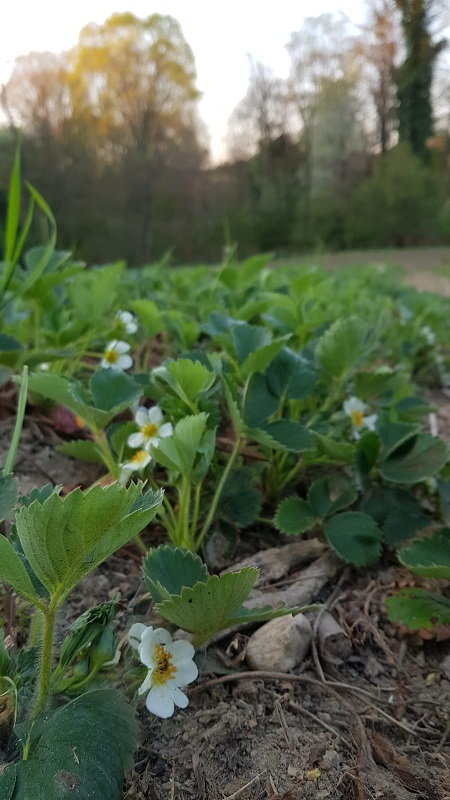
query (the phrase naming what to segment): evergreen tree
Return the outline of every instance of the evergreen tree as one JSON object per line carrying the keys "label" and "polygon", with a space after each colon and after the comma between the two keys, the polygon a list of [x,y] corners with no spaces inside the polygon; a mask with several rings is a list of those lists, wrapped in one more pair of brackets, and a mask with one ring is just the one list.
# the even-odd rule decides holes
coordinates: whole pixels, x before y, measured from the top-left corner
{"label": "evergreen tree", "polygon": [[405,57],[397,72],[396,78],[397,88],[399,136],[401,141],[409,142],[414,153],[423,159],[427,156],[426,139],[432,135],[433,125],[431,92],[434,66],[436,58],[445,45],[445,40],[433,43],[431,29],[431,11],[435,0],[395,0],[401,13],[405,44]]}

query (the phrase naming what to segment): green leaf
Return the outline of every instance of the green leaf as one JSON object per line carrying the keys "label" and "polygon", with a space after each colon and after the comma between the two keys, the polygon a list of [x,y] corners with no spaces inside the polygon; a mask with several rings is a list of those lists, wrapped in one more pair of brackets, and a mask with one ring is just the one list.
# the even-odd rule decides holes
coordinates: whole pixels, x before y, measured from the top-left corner
{"label": "green leaf", "polygon": [[32,489],[28,494],[21,497],[21,504],[27,507],[35,500],[42,504],[52,493],[57,493],[58,495],[61,490],[62,485],[56,486],[51,485],[53,484],[48,483],[38,489],[36,488]]}
{"label": "green leaf", "polygon": [[16,592],[31,603],[39,605],[39,599],[35,593],[32,582],[21,559],[5,536],[0,535],[0,579],[13,587]]}
{"label": "green leaf", "polygon": [[325,373],[332,377],[341,379],[357,364],[368,348],[368,332],[365,323],[355,316],[344,319],[340,319],[333,323],[320,340],[316,348],[316,354],[317,362]]}
{"label": "green leaf", "polygon": [[239,406],[238,400],[236,398],[236,387],[230,382],[223,378],[223,383],[225,398],[227,404],[228,412],[236,434],[239,435],[243,432],[245,425]]}
{"label": "green leaf", "polygon": [[205,412],[201,414],[185,417],[176,424],[172,436],[164,439],[160,439],[158,446],[152,447],[152,454],[156,461],[167,468],[189,475],[193,467],[201,440],[205,430],[208,416]]}
{"label": "green leaf", "polygon": [[239,364],[241,365],[245,362],[247,358],[271,343],[272,339],[271,331],[264,327],[252,325],[245,323],[243,324],[236,324],[231,328],[230,335]]}
{"label": "green leaf", "polygon": [[17,776],[17,765],[13,763],[6,765],[0,773],[0,795],[3,800],[12,800]]}
{"label": "green leaf", "polygon": [[[166,374],[164,379],[181,399],[187,399],[192,402],[196,401],[201,393],[209,389],[215,381],[215,374],[208,369],[198,361],[193,361],[189,359],[180,358],[164,364],[163,369],[165,368]],[[162,374],[158,373],[158,379]]]}
{"label": "green leaf", "polygon": [[328,436],[322,435],[312,430],[312,435],[315,441],[319,454],[324,456],[327,461],[338,464],[349,464],[352,462],[354,454],[354,445],[344,441],[337,441]]}
{"label": "green leaf", "polygon": [[162,545],[149,551],[143,562],[143,572],[146,585],[154,601],[159,602],[168,599],[170,595],[179,595],[184,587],[192,587],[199,581],[205,582],[208,578],[208,571],[206,566],[198,556],[186,550],[168,545]]}
{"label": "green leaf", "polygon": [[259,572],[256,568],[246,567],[236,573],[227,573],[221,576],[212,576],[207,581],[197,583],[191,588],[183,588],[179,596],[173,596],[156,605],[156,610],[166,619],[185,630],[194,634],[194,640],[196,644],[203,642],[214,634],[230,626],[242,604],[246,599],[258,576]]}
{"label": "green leaf", "polygon": [[223,489],[218,510],[218,514],[221,518],[233,523],[241,529],[251,524],[256,518],[260,512],[262,503],[262,495],[254,485],[251,475],[243,469],[233,471],[227,480]]}
{"label": "green leaf", "polygon": [[57,447],[57,451],[73,458],[88,462],[103,464],[103,459],[98,449],[93,441],[81,439],[65,443]]}
{"label": "green leaf", "polygon": [[0,522],[9,517],[17,500],[17,482],[12,474],[6,475],[0,475]]}
{"label": "green leaf", "polygon": [[290,337],[289,335],[279,339],[275,340],[250,353],[241,366],[241,373],[244,378],[249,377],[252,373],[265,371],[267,367],[283,347],[286,341]]}
{"label": "green leaf", "polygon": [[274,524],[281,532],[291,535],[299,534],[304,532],[313,526],[316,521],[316,517],[309,503],[297,497],[290,497],[281,501],[277,509],[274,519]]}
{"label": "green leaf", "polygon": [[6,217],[4,251],[4,259],[6,262],[13,261],[13,257],[19,224],[20,210],[21,187],[20,176],[21,169],[20,162],[20,150],[17,146],[10,177]]}
{"label": "green leaf", "polygon": [[78,582],[108,556],[139,533],[154,516],[162,501],[162,492],[149,492],[145,495],[140,495],[141,485],[132,483],[126,488],[115,483],[107,487],[94,486],[85,492],[76,489],[63,498],[53,494],[41,504],[36,500],[28,507],[20,507],[16,517],[17,533],[25,554],[34,572],[49,592],[63,599]]}
{"label": "green leaf", "polygon": [[281,607],[276,608],[270,607],[266,607],[255,609],[248,609],[245,607],[241,607],[232,620],[233,625],[248,623],[265,622],[278,617],[289,615],[295,616],[302,613],[317,610],[321,606],[314,605],[303,607],[291,607],[293,608]]}
{"label": "green leaf", "polygon": [[383,460],[387,459],[393,454],[396,449],[400,447],[420,432],[420,425],[414,424],[409,424],[401,422],[390,422],[380,424],[378,428],[378,434],[381,440],[382,446],[382,454]]}
{"label": "green leaf", "polygon": [[24,349],[21,343],[13,337],[6,334],[0,333],[0,363],[4,364],[10,367],[14,366],[19,362]]}
{"label": "green leaf", "polygon": [[403,590],[396,595],[387,599],[386,603],[390,620],[405,625],[411,630],[425,629],[430,631],[437,625],[450,625],[450,600],[446,597],[430,593],[422,589],[408,588]]}
{"label": "green leaf", "polygon": [[270,364],[266,372],[266,380],[269,389],[276,397],[290,399],[304,399],[313,393],[317,379],[317,373],[313,364],[301,355],[284,346]]}
{"label": "green leaf", "polygon": [[420,575],[428,577],[450,580],[450,528],[444,528],[434,534],[430,537],[421,539],[414,542],[409,546],[398,551],[399,560],[413,572]]}
{"label": "green leaf", "polygon": [[136,424],[133,420],[126,422],[122,422],[112,423],[107,430],[107,436],[112,450],[119,461],[123,459],[123,453],[129,436],[136,431]]}
{"label": "green leaf", "polygon": [[354,502],[357,496],[356,488],[346,479],[339,476],[330,476],[317,479],[311,486],[308,492],[308,501],[315,516],[320,518],[324,518],[339,511]]}
{"label": "green leaf", "polygon": [[404,540],[414,535],[419,530],[430,524],[430,517],[423,512],[419,503],[414,496],[402,489],[387,487],[375,487],[361,504],[361,510],[374,518],[378,524],[382,527],[384,540],[388,546],[395,547]]}
{"label": "green leaf", "polygon": [[147,299],[139,299],[133,302],[131,306],[135,312],[144,331],[148,336],[152,337],[164,330],[165,325],[161,314],[155,302]]}
{"label": "green leaf", "polygon": [[346,561],[357,566],[365,566],[376,560],[381,552],[381,531],[374,519],[361,512],[343,512],[326,521],[324,525],[324,532],[329,543],[338,555]]}
{"label": "green leaf", "polygon": [[125,773],[132,765],[132,755],[136,744],[137,728],[134,710],[117,690],[109,689],[99,689],[82,695],[60,708],[47,719],[38,721],[33,732],[32,744],[27,760],[16,763],[17,777],[12,800],[68,800],[86,800],[90,798],[109,800],[121,800]]}
{"label": "green leaf", "polygon": [[278,420],[273,422],[267,423],[260,427],[283,448],[290,452],[302,453],[314,449],[314,441],[309,431],[302,425],[298,422],[289,420]]}
{"label": "green leaf", "polygon": [[426,434],[420,434],[405,455],[397,456],[395,451],[392,457],[379,465],[379,471],[384,478],[395,483],[404,483],[413,484],[431,477],[442,468],[446,462],[448,455],[447,446],[443,440]]}
{"label": "green leaf", "polygon": [[266,378],[263,374],[256,372],[250,378],[247,384],[243,402],[243,418],[246,425],[251,428],[257,428],[264,424],[270,415],[277,411],[279,404],[279,400],[270,390],[267,383]]}
{"label": "green leaf", "polygon": [[95,407],[104,411],[110,411],[114,410],[119,414],[119,410],[123,410],[140,397],[141,390],[138,384],[128,375],[124,372],[113,369],[99,369],[92,376],[90,380],[90,387]]}
{"label": "green leaf", "polygon": [[371,431],[367,431],[361,436],[356,445],[355,462],[356,468],[362,477],[369,475],[369,474],[375,465],[380,451],[380,440],[377,434]]}

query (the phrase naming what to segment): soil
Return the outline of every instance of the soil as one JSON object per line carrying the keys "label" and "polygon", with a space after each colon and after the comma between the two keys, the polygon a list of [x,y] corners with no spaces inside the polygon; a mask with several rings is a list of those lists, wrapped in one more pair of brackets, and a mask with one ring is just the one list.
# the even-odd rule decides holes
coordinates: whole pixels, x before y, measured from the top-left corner
{"label": "soil", "polygon": [[[440,629],[432,639],[426,633],[410,634],[387,621],[385,598],[392,590],[408,584],[412,577],[391,559],[375,570],[356,571],[342,565],[341,573],[314,600],[327,605],[351,640],[351,653],[339,663],[327,663],[315,647],[294,673],[250,673],[245,663],[245,647],[252,629],[230,634],[199,654],[200,677],[189,693],[190,705],[166,721],[149,716],[141,706],[139,711],[140,739],[133,772],[125,784],[124,800],[342,800],[450,800],[450,631]],[[82,611],[120,592],[124,601],[118,624],[123,632],[133,619],[153,621],[140,576],[140,555],[130,546],[120,551],[84,580],[72,594],[60,622],[59,636]],[[99,468],[64,457],[55,450],[61,440],[50,422],[37,418],[28,420],[21,441],[16,470],[23,493],[48,482],[64,484],[65,491],[76,485],[88,486],[99,477]],[[434,394],[440,436],[450,436],[450,402],[444,390]],[[0,421],[0,464],[7,450],[13,419],[8,415]],[[246,550],[237,554],[237,559],[248,555],[248,544],[264,541],[259,531],[246,533]],[[301,572],[293,573],[288,578],[301,580]],[[277,583],[266,586],[273,591]]]}

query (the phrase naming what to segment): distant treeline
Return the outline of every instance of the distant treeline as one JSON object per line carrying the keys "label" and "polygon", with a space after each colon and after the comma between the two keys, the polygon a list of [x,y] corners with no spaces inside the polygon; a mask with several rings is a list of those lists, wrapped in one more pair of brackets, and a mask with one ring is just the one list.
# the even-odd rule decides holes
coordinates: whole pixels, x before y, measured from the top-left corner
{"label": "distant treeline", "polygon": [[292,67],[288,79],[282,81],[260,63],[254,63],[247,93],[230,118],[227,163],[211,167],[204,128],[198,116],[194,57],[175,19],[157,14],[141,20],[130,13],[115,14],[102,25],[91,24],[84,28],[75,49],[64,54],[32,53],[19,59],[1,96],[8,123],[0,131],[0,220],[3,224],[8,175],[17,141],[21,140],[23,172],[47,200],[58,221],[59,245],[94,263],[125,257],[131,264],[147,263],[172,249],[177,262],[218,261],[224,245],[237,243],[241,256],[266,249],[286,253],[317,248],[336,249],[450,243],[450,69],[446,42],[439,35],[439,0],[370,0],[366,27],[356,31],[341,17],[327,15],[308,19],[287,45]]}

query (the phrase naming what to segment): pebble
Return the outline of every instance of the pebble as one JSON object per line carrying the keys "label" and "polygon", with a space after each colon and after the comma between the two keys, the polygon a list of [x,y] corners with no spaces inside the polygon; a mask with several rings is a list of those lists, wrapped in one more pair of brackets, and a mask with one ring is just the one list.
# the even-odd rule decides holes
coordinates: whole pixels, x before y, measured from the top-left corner
{"label": "pebble", "polygon": [[246,656],[247,662],[252,669],[271,671],[289,672],[301,663],[308,651],[312,640],[312,629],[310,623],[302,613],[294,617],[292,615],[276,618],[261,626],[251,637],[247,645]]}
{"label": "pebble", "polygon": [[327,749],[321,761],[321,766],[323,770],[328,770],[337,767],[339,764],[339,755],[336,750],[332,749]]}
{"label": "pebble", "polygon": [[450,653],[442,660],[441,664],[441,668],[443,672],[450,681]]}

